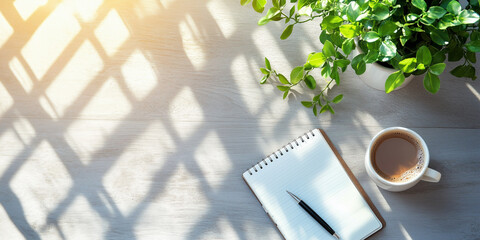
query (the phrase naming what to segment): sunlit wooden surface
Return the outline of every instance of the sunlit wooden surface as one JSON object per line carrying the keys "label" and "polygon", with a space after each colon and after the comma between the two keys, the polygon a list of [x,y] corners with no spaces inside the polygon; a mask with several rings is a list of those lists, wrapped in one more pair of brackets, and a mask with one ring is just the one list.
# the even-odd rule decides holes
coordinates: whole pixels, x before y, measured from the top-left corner
{"label": "sunlit wooden surface", "polygon": [[[297,101],[311,96],[301,92],[283,100],[273,84],[259,85],[259,67],[263,65],[263,57],[267,56],[279,71],[286,72],[303,63],[307,54],[320,48],[318,22],[295,29],[287,42],[279,39],[284,25],[274,23],[259,28],[255,23],[261,16],[248,7],[241,7],[239,1],[209,0],[1,0],[0,8],[0,239],[283,239],[241,178],[243,171],[279,146],[313,128],[324,128],[387,221],[387,227],[372,239],[480,239],[480,82],[454,78],[447,74],[441,75],[441,90],[435,95],[427,94],[419,77],[405,88],[387,95],[364,85],[350,69],[342,77],[342,84],[330,94],[345,94],[344,101],[335,108],[337,114],[315,117]],[[368,179],[363,166],[364,154],[369,141],[377,131],[390,126],[410,127],[423,136],[431,150],[431,167],[444,174],[440,183],[421,183],[407,192],[393,193],[380,190]],[[449,70],[457,65],[448,63]]]}

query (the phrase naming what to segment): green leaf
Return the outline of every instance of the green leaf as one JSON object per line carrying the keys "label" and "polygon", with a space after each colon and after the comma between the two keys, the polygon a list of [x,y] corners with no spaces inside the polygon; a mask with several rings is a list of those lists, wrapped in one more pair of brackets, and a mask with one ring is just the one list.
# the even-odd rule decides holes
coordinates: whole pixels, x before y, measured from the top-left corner
{"label": "green leaf", "polygon": [[250,2],[252,0],[241,0],[240,2],[242,6],[244,6]]}
{"label": "green leaf", "polygon": [[378,31],[381,37],[382,36],[388,36],[393,34],[398,27],[397,26],[394,22],[390,21],[386,21],[382,23],[379,28]]}
{"label": "green leaf", "polygon": [[428,17],[434,19],[439,19],[443,17],[446,13],[447,11],[441,7],[437,6],[433,6],[428,10],[427,15]]}
{"label": "green leaf", "polygon": [[432,60],[432,56],[430,51],[427,46],[423,46],[419,48],[416,54],[417,62],[425,65],[429,65],[430,64]]}
{"label": "green leaf", "polygon": [[455,0],[451,0],[453,1],[450,1],[446,8],[448,12],[453,13],[451,14],[457,15],[459,14],[462,8],[460,4],[460,3]]}
{"label": "green leaf", "polygon": [[313,67],[310,63],[306,62],[303,67],[304,67],[304,70],[309,70],[313,68]]}
{"label": "green leaf", "polygon": [[343,68],[347,67],[348,65],[349,63],[350,65],[350,60],[346,59],[336,59],[338,60],[334,60],[334,64],[335,64],[340,67]]}
{"label": "green leaf", "polygon": [[388,40],[387,40],[383,42],[382,43],[380,47],[380,61],[385,62],[389,60],[395,56],[396,54],[397,49],[395,45],[392,41]]}
{"label": "green leaf", "polygon": [[307,61],[310,65],[314,67],[318,67],[322,66],[325,62],[327,58],[325,56],[322,52],[318,52],[320,53],[316,53],[309,56]]}
{"label": "green leaf", "polygon": [[325,79],[330,78],[331,70],[331,68],[328,62],[327,62],[323,68],[322,67],[321,74]]}
{"label": "green leaf", "polygon": [[309,3],[309,0],[298,0],[298,1],[297,5],[298,9],[299,10],[308,3]]}
{"label": "green leaf", "polygon": [[260,18],[258,22],[257,21],[257,25],[261,26],[267,24],[270,20],[267,16],[263,16],[265,17]]}
{"label": "green leaf", "polygon": [[466,44],[465,45],[467,49],[471,52],[480,52],[480,40],[474,40],[476,41],[472,41]]}
{"label": "green leaf", "polygon": [[419,9],[423,11],[424,12],[426,11],[427,5],[425,1],[423,0],[412,0],[412,2],[413,6],[414,6]]}
{"label": "green leaf", "polygon": [[338,72],[338,69],[335,65],[332,69],[330,76],[331,78],[335,80],[336,84],[338,85],[340,84],[340,80]]}
{"label": "green leaf", "polygon": [[302,105],[308,108],[312,107],[313,105],[313,103],[309,101],[301,101]]}
{"label": "green leaf", "polygon": [[253,0],[252,5],[255,11],[260,12],[258,13],[262,13],[264,11],[264,7],[266,4],[266,0]]}
{"label": "green leaf", "polygon": [[439,63],[435,64],[431,66],[430,67],[430,72],[431,72],[436,75],[440,75],[444,70],[446,66],[446,64],[444,63]]}
{"label": "green leaf", "polygon": [[443,63],[445,61],[446,57],[444,53],[439,51],[440,52],[435,53],[432,58],[432,63],[430,64]]}
{"label": "green leaf", "polygon": [[313,109],[312,109],[315,116],[318,116],[317,106],[316,103],[313,107]]}
{"label": "green leaf", "polygon": [[295,25],[292,24],[290,25],[288,25],[284,30],[280,37],[280,39],[284,40],[288,38],[291,34],[293,30],[293,26]]}
{"label": "green leaf", "polygon": [[360,14],[361,13],[360,8],[360,6],[354,1],[353,1],[349,3],[347,7],[347,17],[350,22],[356,22],[356,20]]}
{"label": "green leaf", "polygon": [[271,66],[269,61],[265,56],[265,63],[266,69],[271,70]]}
{"label": "green leaf", "polygon": [[407,58],[399,62],[399,64],[400,70],[401,70],[406,73],[410,73],[416,70],[417,60],[416,58]]}
{"label": "green leaf", "polygon": [[342,18],[338,16],[331,15],[326,17],[322,20],[321,26],[323,30],[332,30],[338,27],[342,24],[343,20]]}
{"label": "green leaf", "polygon": [[420,20],[420,22],[426,25],[432,25],[433,22],[434,24],[435,20],[435,19],[429,17],[425,15],[426,16],[423,16]]}
{"label": "green leaf", "polygon": [[336,96],[332,101],[332,102],[337,103],[341,102],[343,98],[343,94],[340,94]]}
{"label": "green leaf", "polygon": [[290,75],[290,80],[292,84],[297,84],[303,77],[304,71],[303,66],[298,66],[293,69]]}
{"label": "green leaf", "polygon": [[367,42],[373,42],[377,41],[380,37],[381,36],[377,33],[373,31],[368,31],[370,32],[366,32],[363,37],[363,40]]}
{"label": "green leaf", "polygon": [[275,8],[279,8],[279,0],[272,0],[272,3]]}
{"label": "green leaf", "polygon": [[284,75],[280,74],[278,74],[279,81],[283,84],[290,84],[290,83]]}
{"label": "green leaf", "polygon": [[289,18],[290,18],[294,15],[295,11],[295,6],[296,5],[292,6],[289,12]]}
{"label": "green leaf", "polygon": [[261,72],[264,74],[269,74],[269,71],[268,70],[264,68],[260,68]]}
{"label": "green leaf", "polygon": [[366,64],[363,58],[366,55],[364,54],[360,54],[356,56],[352,59],[352,61],[351,65],[357,75],[360,75],[364,73],[366,69]]}
{"label": "green leaf", "polygon": [[476,63],[476,54],[474,52],[466,51],[466,57],[468,60],[469,61],[472,63]]}
{"label": "green leaf", "polygon": [[284,99],[288,96],[289,90],[288,90],[284,92],[283,95],[283,99]]}
{"label": "green leaf", "polygon": [[376,62],[379,56],[379,51],[374,49],[371,49],[364,58],[364,61],[367,63],[371,63]]}
{"label": "green leaf", "polygon": [[273,7],[268,10],[266,15],[264,16],[267,18],[272,20],[276,20],[277,19],[273,19],[280,14],[280,12],[279,8],[275,7]]}
{"label": "green leaf", "polygon": [[443,17],[442,17],[438,23],[438,28],[441,30],[443,30],[449,27],[455,26],[455,22],[459,22],[455,19],[455,16],[454,15],[449,13],[450,14],[447,14]]}
{"label": "green leaf", "polygon": [[277,86],[277,88],[281,91],[287,91],[291,88],[288,86]]}
{"label": "green leaf", "polygon": [[453,75],[457,77],[467,77],[472,79],[473,80],[477,79],[476,78],[475,73],[475,69],[473,66],[469,65],[461,65],[459,66],[458,66],[451,71],[449,72]]}
{"label": "green leaf", "polygon": [[304,81],[308,88],[312,89],[313,91],[316,87],[316,82],[313,76],[309,75],[307,75]]}
{"label": "green leaf", "polygon": [[476,31],[473,31],[470,36],[470,39],[471,41],[480,40],[480,32]]}
{"label": "green leaf", "polygon": [[319,38],[320,41],[323,45],[327,40],[331,41],[331,37],[327,32],[327,30],[323,30],[320,35]]}
{"label": "green leaf", "polygon": [[378,3],[374,5],[372,13],[372,18],[375,20],[383,20],[389,17],[389,10],[388,6],[382,3]]}
{"label": "green leaf", "polygon": [[326,112],[328,109],[328,105],[323,105],[320,110],[320,114]]}
{"label": "green leaf", "polygon": [[331,36],[332,41],[331,42],[335,45],[339,47],[341,47],[345,38],[342,37],[338,31],[336,32],[334,32]]}
{"label": "green leaf", "polygon": [[389,93],[404,83],[405,77],[401,71],[397,71],[393,73],[387,78],[387,79],[385,83],[385,92],[388,93]]}
{"label": "green leaf", "polygon": [[439,45],[446,45],[448,44],[450,39],[449,40],[449,35],[446,31],[442,30],[432,29],[430,32],[430,36],[435,43]]}
{"label": "green leaf", "polygon": [[354,47],[355,49],[355,44],[354,39],[347,39],[343,42],[342,47],[342,51],[347,55],[349,55],[353,49]]}
{"label": "green leaf", "polygon": [[328,109],[331,113],[331,114],[335,114],[335,112],[331,106],[327,104],[328,105],[326,105]]}
{"label": "green leaf", "polygon": [[353,38],[357,36],[358,34],[358,30],[359,30],[358,26],[352,24],[349,24],[345,25],[341,25],[339,28],[342,35],[347,38]]}
{"label": "green leaf", "polygon": [[408,22],[414,21],[418,19],[420,16],[420,15],[413,13],[411,13],[407,15],[406,18]]}
{"label": "green leaf", "polygon": [[448,61],[458,61],[463,58],[464,51],[462,47],[457,45],[448,52]]}
{"label": "green leaf", "polygon": [[475,11],[471,10],[464,10],[459,14],[458,19],[462,24],[471,24],[476,23],[479,19],[480,18],[478,14]]}
{"label": "green leaf", "polygon": [[264,75],[261,80],[260,83],[260,84],[264,84],[268,78],[270,76],[268,75]]}
{"label": "green leaf", "polygon": [[419,70],[425,70],[425,65],[422,63],[418,63],[416,67],[418,71]]}
{"label": "green leaf", "polygon": [[335,54],[335,49],[333,45],[330,41],[327,40],[324,45],[322,51],[326,58],[327,57],[334,56]]}
{"label": "green leaf", "polygon": [[425,75],[423,82],[425,89],[431,93],[435,94],[439,90],[440,86],[440,80],[438,76],[430,72],[427,72]]}

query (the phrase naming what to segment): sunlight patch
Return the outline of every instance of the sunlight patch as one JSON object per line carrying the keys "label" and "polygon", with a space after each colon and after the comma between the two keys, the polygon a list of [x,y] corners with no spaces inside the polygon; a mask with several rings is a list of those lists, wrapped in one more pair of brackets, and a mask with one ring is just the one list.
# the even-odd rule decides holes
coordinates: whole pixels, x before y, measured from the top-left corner
{"label": "sunlight patch", "polygon": [[100,153],[107,143],[111,139],[111,135],[120,123],[120,120],[74,120],[68,127],[64,134],[64,137],[68,144],[79,158],[84,165],[89,165],[93,159],[94,155]]}
{"label": "sunlight patch", "polygon": [[51,117],[50,118],[55,120],[59,119],[59,116],[50,99],[47,98],[49,97],[44,96],[40,96],[39,99],[39,103],[42,108],[45,112],[47,114]]}
{"label": "sunlight patch", "polygon": [[13,29],[3,15],[0,12],[0,49],[6,43],[13,33],[14,31]]}
{"label": "sunlight patch", "polygon": [[74,112],[73,110],[75,103],[79,101],[79,98],[85,98],[85,95],[91,94],[94,90],[88,93],[83,92],[90,84],[95,84],[92,82],[102,69],[104,64],[102,60],[91,43],[87,39],[80,47],[75,53],[75,54],[52,82],[46,91],[46,94],[50,100],[59,115],[64,116],[67,111]]}
{"label": "sunlight patch", "polygon": [[[83,195],[77,195],[74,200],[67,208],[64,214],[59,217],[58,223],[63,232],[65,236],[69,236],[69,239],[97,239],[101,236],[104,236],[104,230],[109,228],[108,223],[100,216],[98,212],[100,210],[95,210],[95,206],[92,206],[88,199]],[[99,208],[105,208],[101,205],[98,205]],[[96,194],[96,192],[92,192],[92,194]]]}
{"label": "sunlight patch", "polygon": [[208,183],[210,188],[218,190],[223,187],[225,183],[226,177],[230,175],[230,171],[233,165],[232,160],[225,149],[222,143],[224,140],[219,137],[216,133],[211,131],[205,136],[200,144],[195,149],[194,159],[200,168],[202,176]]}
{"label": "sunlight patch", "polygon": [[[158,146],[158,139],[165,141],[170,141],[168,136],[159,124],[150,124],[144,129],[144,123],[129,127],[131,127],[135,135],[124,137],[123,141],[118,139],[112,139],[109,141],[117,141],[128,142],[128,144],[122,148],[122,154],[115,158],[115,162],[112,162],[113,165],[104,176],[102,181],[107,192],[115,203],[114,207],[119,209],[124,216],[133,215],[132,211],[136,210],[142,202],[150,202],[154,200],[155,195],[149,196],[151,189],[159,186],[157,180],[163,176],[158,175],[162,168],[165,164],[164,160],[169,155],[165,152],[165,148]],[[132,142],[127,141],[133,138]]]}
{"label": "sunlight patch", "polygon": [[111,10],[106,17],[101,23],[95,30],[95,35],[106,52],[108,56],[113,56],[130,36],[130,34],[125,24],[119,15],[116,10]]}
{"label": "sunlight patch", "polygon": [[227,2],[223,0],[216,0],[214,1],[209,1],[207,4],[207,8],[210,13],[211,16],[215,19],[215,23],[217,24],[221,31],[225,39],[226,38],[231,38],[232,36],[235,32],[237,30],[235,26],[239,25],[233,19],[231,11],[225,3]]}
{"label": "sunlight patch", "polygon": [[29,75],[26,71],[22,64],[18,59],[17,57],[13,57],[13,58],[9,63],[9,67],[12,72],[25,91],[26,93],[30,93],[33,87],[33,82]]}
{"label": "sunlight patch", "polygon": [[143,100],[154,89],[157,84],[157,77],[154,69],[151,63],[145,57],[140,50],[135,50],[132,54],[127,60],[121,68],[122,73],[126,84],[130,92],[134,95],[137,100]]}
{"label": "sunlight patch", "polygon": [[477,99],[478,100],[480,101],[480,95],[478,91],[469,83],[466,83],[467,88],[468,88]]}
{"label": "sunlight patch", "polygon": [[[4,176],[5,172],[10,166],[22,151],[27,147],[19,138],[16,132],[12,129],[8,128],[0,136],[0,156],[2,156],[2,160],[0,162],[0,177]],[[24,134],[21,131],[20,134]]]}
{"label": "sunlight patch", "polygon": [[179,23],[179,30],[181,35],[183,46],[184,51],[188,58],[191,64],[194,66],[195,70],[200,70],[204,68],[206,64],[207,60],[207,56],[204,49],[205,45],[203,42],[201,34],[195,22],[191,16],[187,14],[184,20]]}
{"label": "sunlight patch", "polygon": [[[23,48],[22,47],[21,53],[38,79],[41,80],[46,72],[51,68],[58,58],[64,51],[67,46],[71,42],[81,29],[79,23],[64,4],[59,4],[57,8],[53,11],[37,29],[33,35]],[[63,59],[60,64],[69,60]]]}
{"label": "sunlight patch", "polygon": [[[174,128],[175,133],[177,134],[184,140],[190,137],[202,125],[204,118],[202,108],[190,87],[184,87],[174,98],[169,107],[169,115],[170,119],[182,119],[179,121],[172,121]],[[181,123],[186,121],[189,122],[188,127],[186,127]]]}
{"label": "sunlight patch", "polygon": [[97,15],[97,11],[102,4],[104,0],[66,0],[67,4],[72,8],[74,14],[79,17],[82,21],[86,22],[93,21]]}
{"label": "sunlight patch", "polygon": [[0,108],[0,116],[4,115],[6,112],[10,110],[14,103],[14,100],[7,89],[6,89],[1,81],[0,82],[0,97],[1,101]]}
{"label": "sunlight patch", "polygon": [[[142,211],[136,223],[139,225],[147,225],[154,229],[169,229],[163,232],[162,239],[176,239],[180,236],[189,236],[196,225],[203,227],[206,221],[204,216],[211,217],[211,215],[206,215],[213,206],[214,200],[208,199],[205,195],[205,190],[202,191],[201,179],[192,174],[184,164],[180,163],[175,159],[167,159],[173,164],[165,164],[160,171],[163,174],[158,178],[157,183],[152,190],[155,194],[155,198],[148,202],[144,203],[146,207],[142,208]],[[159,204],[157,203],[168,202],[168,204]],[[191,239],[192,237],[186,237],[183,239]],[[171,216],[176,216],[173,220]],[[138,234],[142,233],[139,229]],[[218,213],[213,213],[214,216]]]}
{"label": "sunlight patch", "polygon": [[12,190],[18,198],[22,205],[23,210],[30,225],[33,226],[41,226],[45,225],[48,214],[57,207],[60,202],[67,196],[69,190],[72,186],[72,180],[67,169],[66,169],[63,161],[69,161],[69,159],[60,159],[53,147],[47,141],[43,141],[34,149],[32,154],[26,159],[19,159],[22,163],[10,182],[10,186]]}
{"label": "sunlight patch", "polygon": [[261,90],[262,87],[259,83],[259,79],[262,77],[260,71],[255,71],[259,68],[254,68],[255,72],[253,72],[248,63],[244,55],[239,55],[235,57],[230,65],[231,74],[234,79],[234,83],[239,91],[242,98],[242,107],[246,107],[251,115],[255,115],[260,112],[261,107],[267,103],[264,101],[260,101],[257,99],[263,99],[263,94]]}
{"label": "sunlight patch", "polygon": [[141,19],[146,18],[144,17],[159,15],[161,10],[160,2],[156,1],[148,0],[139,0],[135,1],[136,5],[134,9],[135,12],[137,17]]}
{"label": "sunlight patch", "polygon": [[38,8],[44,5],[49,1],[47,0],[15,0],[13,4],[14,6],[17,10],[22,19],[26,21]]}
{"label": "sunlight patch", "polygon": [[132,109],[132,105],[130,101],[126,98],[123,92],[116,79],[110,77],[100,86],[95,87],[99,90],[97,90],[89,101],[87,105],[83,110],[81,114],[82,117],[86,117],[98,119],[121,119],[125,117],[130,113]]}

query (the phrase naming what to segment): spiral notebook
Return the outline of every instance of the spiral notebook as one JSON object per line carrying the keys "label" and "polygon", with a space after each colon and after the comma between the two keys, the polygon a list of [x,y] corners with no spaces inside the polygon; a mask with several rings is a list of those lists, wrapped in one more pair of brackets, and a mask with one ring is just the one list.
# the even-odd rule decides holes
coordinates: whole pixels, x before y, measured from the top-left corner
{"label": "spiral notebook", "polygon": [[385,227],[385,222],[367,195],[322,129],[314,129],[284,146],[265,158],[243,173],[243,178],[286,240],[336,239],[301,208],[293,198],[286,193],[286,189],[292,192],[303,200],[329,224],[343,240],[352,240],[365,239]]}

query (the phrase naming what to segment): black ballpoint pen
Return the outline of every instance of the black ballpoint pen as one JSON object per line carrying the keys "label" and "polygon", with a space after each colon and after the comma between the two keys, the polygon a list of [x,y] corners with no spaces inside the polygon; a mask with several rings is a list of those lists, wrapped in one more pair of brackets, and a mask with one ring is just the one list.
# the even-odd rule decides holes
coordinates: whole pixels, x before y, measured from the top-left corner
{"label": "black ballpoint pen", "polygon": [[291,197],[295,199],[300,206],[311,216],[324,228],[333,236],[338,239],[340,239],[338,235],[335,232],[321,217],[304,202],[298,197],[292,193],[288,191],[286,191]]}

